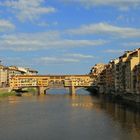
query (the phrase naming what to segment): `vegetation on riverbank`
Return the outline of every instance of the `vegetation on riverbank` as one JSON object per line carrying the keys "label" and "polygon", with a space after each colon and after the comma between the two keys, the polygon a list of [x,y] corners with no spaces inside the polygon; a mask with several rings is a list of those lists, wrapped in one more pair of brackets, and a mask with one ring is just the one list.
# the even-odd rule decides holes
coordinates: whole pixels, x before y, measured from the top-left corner
{"label": "vegetation on riverbank", "polygon": [[[0,98],[5,97],[14,96],[18,96],[18,93],[17,95],[18,91],[17,93],[14,91],[8,92],[8,89],[7,91],[5,90],[1,90],[0,93]],[[21,93],[25,93],[23,92],[28,93],[36,93],[37,89],[36,91],[36,88],[26,88],[18,92]]]}
{"label": "vegetation on riverbank", "polygon": [[0,99],[2,97],[15,96],[16,94],[16,93],[12,91],[13,92],[0,92]]}

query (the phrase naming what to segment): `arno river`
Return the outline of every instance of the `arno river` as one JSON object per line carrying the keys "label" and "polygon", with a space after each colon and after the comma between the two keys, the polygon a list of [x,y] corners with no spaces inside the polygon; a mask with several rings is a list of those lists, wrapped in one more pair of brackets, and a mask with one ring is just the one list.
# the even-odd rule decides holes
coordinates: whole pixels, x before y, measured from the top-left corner
{"label": "arno river", "polygon": [[[108,102],[100,99],[96,97],[91,96],[85,91],[79,91],[80,95],[72,97],[64,93],[69,91],[57,90],[55,91],[50,91],[50,94],[46,96],[33,96],[29,94],[29,96],[16,97],[0,98],[0,140],[140,140],[140,113],[136,110],[129,109],[121,105]],[[53,94],[57,92],[59,94]]]}

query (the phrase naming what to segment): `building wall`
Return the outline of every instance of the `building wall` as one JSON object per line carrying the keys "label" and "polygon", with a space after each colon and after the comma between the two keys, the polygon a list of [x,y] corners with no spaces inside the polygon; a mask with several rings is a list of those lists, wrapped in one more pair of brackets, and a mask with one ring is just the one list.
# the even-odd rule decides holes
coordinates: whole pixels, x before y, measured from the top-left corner
{"label": "building wall", "polygon": [[138,65],[137,65],[135,70],[136,82],[136,94],[140,94],[140,64]]}
{"label": "building wall", "polygon": [[119,59],[115,59],[114,62],[114,83],[115,81],[114,85],[115,89],[114,88],[115,92],[117,92],[119,91],[119,66],[118,62],[119,64]]}
{"label": "building wall", "polygon": [[94,65],[90,71],[90,73],[93,77],[94,81],[93,80],[94,86],[98,86],[100,93],[106,92],[105,91],[105,86],[106,76],[105,72],[106,74],[105,68],[106,70],[106,64],[98,63],[100,64],[96,64],[95,67]]}
{"label": "building wall", "polygon": [[[129,51],[125,52],[122,56],[111,61],[106,65],[103,66],[105,66],[104,69],[101,69],[101,67],[96,67],[100,65],[97,64],[93,67],[92,74],[95,75],[95,84],[102,88],[103,91],[101,92],[110,93],[119,93],[123,94],[125,93],[140,94],[140,48],[133,51]],[[100,69],[102,71],[99,73]]]}

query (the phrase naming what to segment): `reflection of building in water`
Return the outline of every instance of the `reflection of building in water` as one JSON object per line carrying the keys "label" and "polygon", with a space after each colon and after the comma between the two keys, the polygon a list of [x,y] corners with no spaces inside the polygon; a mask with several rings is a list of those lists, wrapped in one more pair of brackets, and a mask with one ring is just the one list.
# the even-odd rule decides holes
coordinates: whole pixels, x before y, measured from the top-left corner
{"label": "reflection of building in water", "polygon": [[[140,113],[135,111],[135,112],[131,110],[126,109],[126,108],[121,105],[113,103],[105,102],[103,99],[101,106],[101,108],[105,109],[106,112],[112,117],[114,121],[116,121],[120,123],[122,127],[123,128],[130,132],[130,133],[135,134],[140,134]],[[136,137],[135,135],[134,138]],[[139,129],[136,129],[137,128]],[[133,130],[133,133],[132,132]]]}
{"label": "reflection of building in water", "polygon": [[72,107],[77,108],[89,109],[94,110],[99,113],[104,111],[104,113],[112,119],[115,123],[116,124],[120,125],[124,131],[128,131],[128,133],[132,133],[133,137],[133,139],[137,139],[138,136],[139,138],[138,133],[140,136],[140,113],[135,111],[126,109],[126,108],[121,105],[113,103],[103,100],[102,100],[99,102],[98,98],[97,101],[96,101],[95,97],[93,101],[92,97],[86,97],[83,99],[82,97],[80,100],[80,96],[76,96],[72,98]]}

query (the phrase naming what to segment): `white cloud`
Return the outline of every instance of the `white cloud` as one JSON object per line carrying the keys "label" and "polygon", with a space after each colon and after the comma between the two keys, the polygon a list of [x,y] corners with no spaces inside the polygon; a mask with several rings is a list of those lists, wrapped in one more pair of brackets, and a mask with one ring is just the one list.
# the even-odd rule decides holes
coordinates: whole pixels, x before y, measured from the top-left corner
{"label": "white cloud", "polygon": [[38,62],[46,65],[47,64],[58,64],[71,63],[75,63],[80,62],[80,60],[76,59],[61,57],[63,58],[59,57],[42,57],[36,61],[38,61]]}
{"label": "white cloud", "polygon": [[99,24],[94,24],[84,25],[79,28],[75,29],[71,29],[67,31],[70,34],[86,35],[89,34],[108,34],[112,36],[112,35],[114,36],[126,38],[129,37],[140,37],[140,29],[138,28],[139,29],[135,28],[125,27],[114,26],[106,23],[97,23]]}
{"label": "white cloud", "polygon": [[64,39],[60,40],[56,40],[56,42],[54,39],[54,42],[50,42],[51,47],[52,46],[67,47],[80,47],[95,46],[99,46],[107,43],[107,41],[101,40],[73,40]]}
{"label": "white cloud", "polygon": [[35,58],[33,57],[32,59],[28,60],[28,58],[24,58],[24,59],[20,57],[11,57],[5,56],[2,60],[3,63],[9,65],[9,64],[21,66],[28,67],[32,65],[30,64],[34,65],[36,64],[39,65],[37,64],[46,65],[52,65],[57,64],[59,65],[64,64],[75,63],[79,63],[81,60],[82,62],[87,59],[91,59],[94,57],[90,55],[78,54],[65,54],[67,55],[63,54],[65,55],[62,54],[61,56],[45,56],[37,58]]}
{"label": "white cloud", "polygon": [[95,57],[92,55],[88,55],[76,53],[72,54],[66,54],[67,56],[72,57],[79,59],[91,59]]}
{"label": "white cloud", "polygon": [[116,50],[108,49],[110,50],[106,50],[103,52],[107,53],[120,54],[124,52],[124,50]]}
{"label": "white cloud", "polygon": [[62,54],[61,56],[51,57],[42,57],[37,60],[39,63],[46,64],[58,64],[73,63],[77,63],[81,61],[83,62],[83,61],[87,59],[91,59],[94,57],[92,55],[88,55],[76,53],[71,53],[73,54],[63,54],[65,55]]}
{"label": "white cloud", "polygon": [[84,47],[91,46],[91,47],[103,45],[109,42],[102,40],[75,40],[63,39],[60,34],[59,32],[53,32],[49,31],[51,32],[33,33],[23,33],[8,35],[4,35],[0,37],[0,50],[4,50],[21,51],[32,51],[43,50],[53,48],[55,49],[60,48],[66,48],[64,49],[71,47]]}
{"label": "white cloud", "polygon": [[119,8],[121,10],[125,10],[125,11],[127,10],[131,7],[138,7],[139,9],[140,4],[140,0],[58,0],[60,1],[70,3],[75,3],[75,4],[79,3],[86,7],[102,6],[111,6]]}
{"label": "white cloud", "polygon": [[129,47],[130,46],[135,47],[139,47],[140,49],[140,42],[127,42],[129,43],[124,43],[123,46],[125,46]]}
{"label": "white cloud", "polygon": [[51,57],[53,56],[50,57],[46,56],[48,57],[44,56],[46,57],[42,57],[37,60],[35,60],[42,64],[46,64],[44,65],[49,64],[59,64],[74,63],[79,63],[81,60],[82,62],[88,59],[90,59],[95,58],[91,55],[89,55],[77,53],[73,53],[69,54],[62,54],[61,56]]}
{"label": "white cloud", "polygon": [[1,2],[0,4],[1,6],[5,6],[11,8],[19,19],[23,21],[28,20],[33,20],[39,18],[39,16],[43,14],[47,14],[56,12],[56,9],[53,7],[47,7],[43,6],[43,2],[44,4],[45,0],[11,0],[13,1],[9,0],[4,1],[6,2]]}
{"label": "white cloud", "polygon": [[11,21],[0,19],[0,32],[11,30],[15,29],[15,25],[10,22]]}

